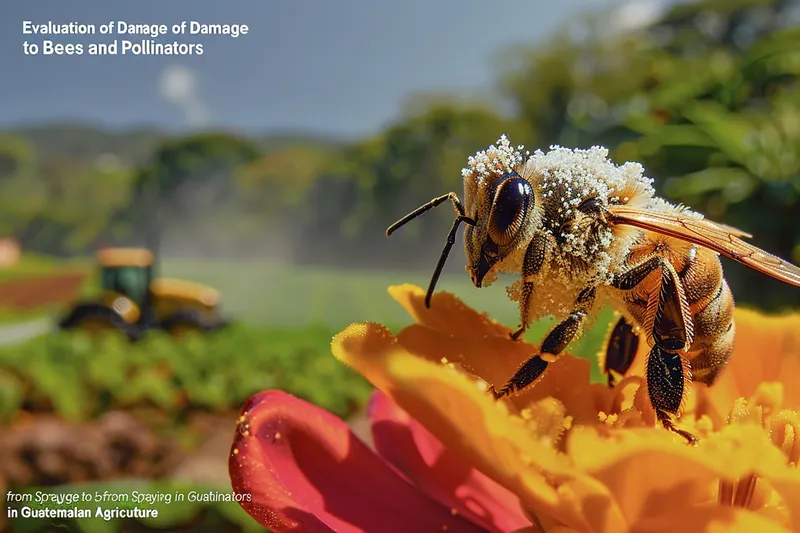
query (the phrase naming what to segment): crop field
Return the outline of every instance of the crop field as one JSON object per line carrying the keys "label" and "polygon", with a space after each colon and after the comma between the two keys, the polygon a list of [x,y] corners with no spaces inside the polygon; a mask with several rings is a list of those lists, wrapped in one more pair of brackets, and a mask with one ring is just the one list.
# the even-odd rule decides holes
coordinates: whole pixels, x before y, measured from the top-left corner
{"label": "crop field", "polygon": [[[228,487],[226,463],[236,412],[249,395],[271,387],[285,390],[348,420],[362,411],[372,389],[365,379],[335,360],[330,352],[330,338],[351,322],[378,321],[397,331],[412,320],[389,295],[386,287],[407,282],[427,287],[429,273],[359,271],[291,266],[263,262],[167,261],[156,275],[206,283],[222,292],[223,313],[235,323],[231,328],[208,336],[192,336],[177,342],[161,332],[149,332],[143,341],[133,344],[113,333],[95,340],[78,332],[47,334],[22,342],[10,342],[0,348],[0,453],[7,459],[0,467],[0,483],[19,491],[73,490],[83,482],[130,492],[134,478],[151,492],[164,485],[175,491],[188,481],[189,486]],[[443,276],[438,289],[454,293],[470,305],[513,328],[518,322],[516,305],[505,297],[504,280],[489,288],[475,289],[465,274]],[[206,515],[217,531],[245,531],[254,524],[234,502],[209,505],[194,504],[173,517],[164,506],[164,518],[151,525],[157,529],[185,524]],[[88,296],[97,291],[97,280],[85,266],[83,285],[74,288],[76,276],[55,264],[30,273],[43,279],[63,279],[73,293]],[[593,360],[611,317],[605,311],[569,352]],[[42,287],[21,274],[7,275],[0,285],[7,284],[7,294],[27,300],[19,294]],[[37,309],[0,309],[3,329],[36,317]],[[545,321],[532,326],[525,338],[538,344],[553,322]],[[66,304],[53,305],[51,299],[38,312],[52,317],[64,311]],[[102,533],[96,521],[75,526],[88,533]],[[123,445],[133,451],[133,460],[121,460],[116,448]],[[25,523],[29,532],[48,531],[49,523]],[[127,525],[120,523],[102,531],[123,531]],[[92,458],[76,460],[88,449]],[[43,440],[36,436],[45,432],[51,437]],[[594,364],[594,379],[601,377]]]}

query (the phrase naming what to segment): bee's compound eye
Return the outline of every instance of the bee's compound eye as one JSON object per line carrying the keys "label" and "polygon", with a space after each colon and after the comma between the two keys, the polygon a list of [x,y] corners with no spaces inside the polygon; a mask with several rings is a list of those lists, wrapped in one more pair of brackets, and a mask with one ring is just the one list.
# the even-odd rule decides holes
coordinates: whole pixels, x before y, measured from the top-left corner
{"label": "bee's compound eye", "polygon": [[510,177],[500,184],[495,194],[488,226],[490,239],[498,245],[508,245],[516,236],[522,226],[532,201],[532,189],[530,184],[524,179],[517,177]]}

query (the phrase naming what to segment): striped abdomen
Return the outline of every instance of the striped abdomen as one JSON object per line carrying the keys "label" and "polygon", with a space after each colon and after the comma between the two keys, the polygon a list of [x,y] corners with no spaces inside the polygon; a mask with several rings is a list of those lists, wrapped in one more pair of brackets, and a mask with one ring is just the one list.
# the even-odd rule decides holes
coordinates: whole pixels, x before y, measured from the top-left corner
{"label": "striped abdomen", "polygon": [[[657,236],[635,245],[631,250],[628,264],[640,262],[643,257],[658,255],[665,257],[674,268],[681,285],[690,320],[686,327],[692,331],[687,336],[693,339],[689,350],[682,355],[690,362],[692,379],[710,385],[724,368],[732,352],[735,333],[735,327],[733,319],[734,301],[730,288],[724,278],[719,257],[715,252],[689,243],[661,236]],[[623,296],[626,309],[646,333],[653,330],[653,302],[657,301],[661,285],[661,272],[654,272],[637,287]]]}

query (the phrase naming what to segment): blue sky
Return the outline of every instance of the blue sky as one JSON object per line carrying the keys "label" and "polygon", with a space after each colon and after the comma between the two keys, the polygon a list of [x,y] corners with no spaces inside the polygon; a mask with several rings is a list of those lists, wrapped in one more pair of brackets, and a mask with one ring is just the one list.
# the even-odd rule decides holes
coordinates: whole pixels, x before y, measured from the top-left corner
{"label": "blue sky", "polygon": [[[610,2],[606,0],[509,0],[497,3],[472,0],[406,0],[386,3],[369,0],[314,1],[306,0],[170,0],[109,1],[105,0],[4,0],[0,20],[0,60],[5,70],[0,101],[0,127],[43,121],[73,119],[117,127],[152,124],[174,129],[197,126],[220,126],[233,129],[310,131],[332,135],[358,136],[376,131],[396,116],[406,98],[414,92],[443,90],[477,94],[490,93],[495,78],[497,54],[510,44],[542,42],[570,17]],[[250,34],[238,38],[180,35],[180,42],[202,42],[205,52],[200,56],[25,56],[22,50],[22,41],[39,42],[46,37],[22,34],[22,20],[104,24],[110,20],[169,25],[188,19],[209,23],[248,23]],[[82,41],[80,37],[53,37],[61,43]],[[119,35],[115,38],[141,39]]]}

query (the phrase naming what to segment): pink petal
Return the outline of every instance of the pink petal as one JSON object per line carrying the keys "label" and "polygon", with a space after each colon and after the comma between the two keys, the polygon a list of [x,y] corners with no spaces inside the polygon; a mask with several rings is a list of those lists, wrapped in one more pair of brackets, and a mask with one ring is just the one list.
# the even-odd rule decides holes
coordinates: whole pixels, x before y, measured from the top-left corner
{"label": "pink petal", "polygon": [[447,507],[442,506],[400,477],[392,467],[354,436],[345,423],[330,413],[281,391],[267,391],[252,396],[243,407],[229,461],[229,470],[234,491],[243,495],[252,494],[252,501],[241,501],[242,507],[261,524],[275,532],[300,531],[310,533],[337,531],[341,533],[360,532],[403,533],[413,531],[483,532],[464,517],[452,515]]}
{"label": "pink petal", "polygon": [[452,454],[431,434],[420,424],[414,420],[382,392],[376,390],[371,399],[368,412],[372,425],[372,430],[375,446],[379,453],[398,468],[416,485],[447,507],[481,525],[491,532],[510,532],[530,525],[530,520],[525,516],[515,495]]}

